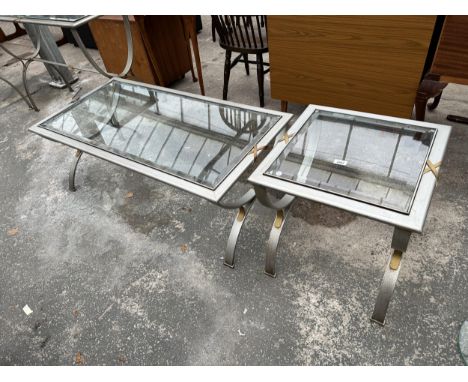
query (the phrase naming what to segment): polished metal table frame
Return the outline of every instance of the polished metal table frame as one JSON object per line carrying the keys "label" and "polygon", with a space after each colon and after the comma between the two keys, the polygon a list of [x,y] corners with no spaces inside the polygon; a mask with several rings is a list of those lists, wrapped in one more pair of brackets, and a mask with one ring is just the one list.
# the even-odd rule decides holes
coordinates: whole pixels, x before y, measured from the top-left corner
{"label": "polished metal table frame", "polygon": [[0,79],[12,87],[21,97],[30,108],[36,111],[40,111],[33,99],[27,83],[27,71],[31,62],[40,62],[50,65],[62,79],[72,93],[73,90],[69,82],[56,67],[62,67],[97,73],[109,78],[116,77],[125,78],[130,70],[133,62],[133,42],[130,23],[128,16],[123,16],[123,19],[127,44],[127,57],[126,64],[121,73],[117,74],[108,72],[104,70],[97,64],[88,51],[79,34],[77,28],[99,17],[98,15],[92,15],[86,16],[76,21],[68,21],[22,16],[0,16],[0,21],[16,23],[36,24],[36,25],[60,27],[70,29],[74,38],[83,54],[95,70],[90,70],[85,68],[81,68],[59,62],[43,59],[38,56],[41,48],[40,39],[35,47],[34,51],[29,57],[20,57],[4,46],[0,44],[1,49],[21,63],[22,67],[22,78],[25,94],[16,86],[6,79],[0,76]]}
{"label": "polished metal table frame", "polygon": [[[427,214],[437,179],[432,170],[426,173],[421,174],[420,182],[414,198],[411,210],[408,215],[328,192],[269,176],[264,174],[281,154],[289,142],[284,140],[275,145],[273,149],[254,171],[248,179],[254,186],[258,200],[263,204],[276,210],[276,216],[271,230],[266,252],[265,273],[275,278],[276,274],[275,259],[279,240],[289,208],[296,197],[302,198],[324,204],[360,215],[394,226],[394,231],[391,245],[393,252],[388,259],[372,317],[375,322],[384,325],[386,313],[398,278],[402,256],[407,249],[411,233],[422,233]],[[451,130],[450,126],[442,125],[340,109],[314,105],[310,105],[287,132],[288,138],[292,140],[312,114],[317,110],[341,113],[391,122],[403,123],[437,130],[432,146],[428,155],[428,163],[439,164],[435,170],[438,174],[439,167],[445,152]],[[268,190],[280,191],[285,194],[282,199],[275,199],[268,194]]]}
{"label": "polished metal table frame", "polygon": [[[251,111],[279,116],[278,122],[255,143],[251,143],[248,147],[248,152],[216,188],[211,189],[161,170],[153,168],[102,149],[49,130],[40,126],[44,122],[74,107],[74,103],[51,115],[29,128],[30,131],[50,140],[64,144],[77,150],[69,171],[69,191],[75,191],[75,176],[78,163],[83,153],[86,153],[149,177],[207,200],[225,209],[238,209],[228,240],[224,263],[230,267],[234,267],[234,255],[238,238],[244,222],[255,199],[255,193],[253,186],[235,201],[224,201],[224,197],[235,184],[240,176],[254,163],[256,156],[251,154],[255,147],[266,147],[268,143],[285,130],[288,122],[292,118],[292,114],[244,105],[228,101],[221,100],[161,87],[154,85],[144,84],[129,80],[117,78],[113,78],[80,98],[84,99],[113,81],[143,86],[147,88],[182,96],[211,102],[221,105],[240,107],[247,111]],[[108,116],[110,122],[113,117],[113,111]],[[117,108],[116,104],[111,108]]]}

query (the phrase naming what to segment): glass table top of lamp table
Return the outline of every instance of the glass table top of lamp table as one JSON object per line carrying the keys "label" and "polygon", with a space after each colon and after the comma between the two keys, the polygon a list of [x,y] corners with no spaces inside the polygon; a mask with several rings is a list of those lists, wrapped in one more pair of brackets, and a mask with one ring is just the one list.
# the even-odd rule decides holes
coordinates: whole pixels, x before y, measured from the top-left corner
{"label": "glass table top of lamp table", "polygon": [[141,165],[140,172],[164,181],[170,176],[175,185],[190,191],[204,190],[201,196],[211,195],[207,199],[217,199],[228,190],[254,158],[251,152],[255,144],[266,145],[289,120],[290,114],[277,112],[231,103],[120,79],[113,79],[55,115],[41,122],[30,130],[46,137],[96,155],[105,153],[104,159],[109,159],[109,155],[113,156],[113,162],[124,165],[130,161]]}

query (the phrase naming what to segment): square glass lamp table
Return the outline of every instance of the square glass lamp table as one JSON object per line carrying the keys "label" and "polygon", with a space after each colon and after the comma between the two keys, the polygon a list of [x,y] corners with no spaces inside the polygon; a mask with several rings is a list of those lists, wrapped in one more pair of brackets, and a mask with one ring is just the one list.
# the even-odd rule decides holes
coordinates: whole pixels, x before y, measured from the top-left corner
{"label": "square glass lamp table", "polygon": [[53,115],[33,126],[29,130],[43,137],[69,146],[77,150],[69,172],[69,189],[75,192],[75,175],[78,163],[83,153],[95,156],[193,194],[227,209],[239,209],[229,237],[225,261],[227,265],[233,266],[234,252],[238,236],[248,212],[255,198],[255,192],[252,187],[238,199],[227,201],[224,197],[254,161],[256,156],[255,148],[265,146],[284,129],[292,115],[214,99],[118,78],[114,78]]}
{"label": "square glass lamp table", "polygon": [[[249,178],[255,189],[259,202],[277,210],[267,248],[265,272],[274,277],[276,250],[287,213],[292,202],[298,197],[325,204],[395,226],[392,241],[393,252],[388,260],[372,318],[376,322],[384,324],[385,316],[398,276],[402,255],[406,250],[412,232],[422,233],[424,224],[447,144],[451,128],[447,126],[325,107],[310,105],[289,130],[285,138],[277,142],[273,149],[259,165]],[[274,190],[286,194],[280,199],[274,199],[268,194],[268,190]]]}

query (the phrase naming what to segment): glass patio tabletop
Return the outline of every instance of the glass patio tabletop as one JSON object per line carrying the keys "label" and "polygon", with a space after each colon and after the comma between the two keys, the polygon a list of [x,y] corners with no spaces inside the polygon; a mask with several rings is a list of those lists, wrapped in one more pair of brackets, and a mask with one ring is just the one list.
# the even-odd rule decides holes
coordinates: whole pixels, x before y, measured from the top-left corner
{"label": "glass patio tabletop", "polygon": [[362,201],[408,214],[435,135],[437,130],[410,125],[321,110],[316,110],[308,119],[280,156],[274,161],[265,174]]}
{"label": "glass patio tabletop", "polygon": [[75,28],[84,24],[99,16],[81,15],[9,15],[5,15],[0,17],[0,21],[16,22],[23,23],[30,23],[44,25],[55,26],[67,28]]}
{"label": "glass patio tabletop", "polygon": [[66,21],[71,22],[75,22],[87,16],[83,15],[19,15],[15,17],[17,17],[23,19],[31,18],[32,19],[45,20]]}
{"label": "glass patio tabletop", "polygon": [[[43,129],[119,156],[199,185],[210,190],[215,190],[240,162],[248,156],[254,146],[274,127],[276,132],[287,120],[281,119],[287,114],[271,112],[196,96],[125,80],[114,79],[62,111],[37,125],[35,133]],[[54,140],[61,141],[55,135]]]}

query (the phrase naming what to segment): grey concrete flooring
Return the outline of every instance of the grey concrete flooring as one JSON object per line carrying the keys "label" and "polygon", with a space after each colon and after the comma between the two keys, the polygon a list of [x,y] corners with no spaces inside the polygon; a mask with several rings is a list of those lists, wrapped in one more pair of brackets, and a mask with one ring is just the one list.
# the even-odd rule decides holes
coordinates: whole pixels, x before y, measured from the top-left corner
{"label": "grey concrete flooring", "polygon": [[[462,322],[468,317],[468,181],[468,126],[455,124],[423,236],[413,235],[384,328],[369,321],[390,247],[392,227],[314,203],[296,201],[285,227],[279,248],[276,280],[263,275],[264,247],[274,214],[255,204],[239,242],[235,270],[223,266],[223,253],[234,215],[193,196],[90,156],[84,156],[77,173],[78,192],[67,191],[68,167],[72,160],[73,150],[29,133],[27,128],[70,102],[74,94],[49,87],[47,74],[42,64],[34,63],[28,75],[40,112],[31,111],[6,85],[0,84],[0,365],[70,365],[78,362],[88,365],[196,365],[200,364],[259,365],[403,364],[420,365],[462,365],[456,342]],[[209,96],[221,98],[224,52],[211,39],[210,18],[204,18],[204,28],[199,37],[206,90]],[[437,110],[427,113],[427,120],[443,124],[448,113],[468,115],[468,87],[449,85]],[[246,76],[241,65],[233,69],[228,99],[258,106],[256,75]],[[90,67],[77,48],[67,44],[60,48],[68,63]],[[79,72],[81,92],[89,91],[106,79],[88,72]],[[0,68],[0,74],[20,85],[20,65],[11,63]],[[198,85],[188,76],[173,87],[198,94]],[[268,76],[265,85],[266,108],[279,109],[279,100],[271,100]],[[23,52],[31,48],[26,38],[7,43]],[[291,104],[291,112],[300,113],[304,106]],[[21,310],[26,304],[34,311],[28,316]],[[9,60],[2,54],[0,60],[3,66]]]}

